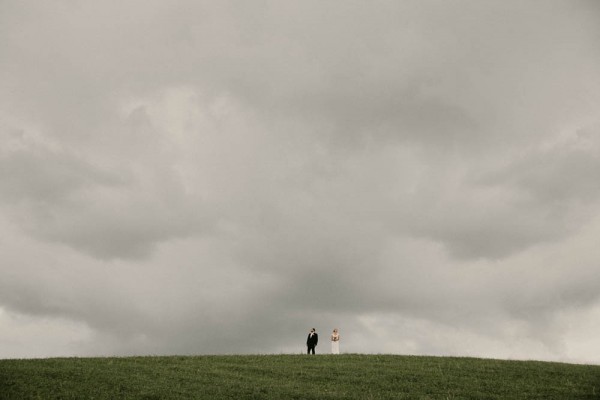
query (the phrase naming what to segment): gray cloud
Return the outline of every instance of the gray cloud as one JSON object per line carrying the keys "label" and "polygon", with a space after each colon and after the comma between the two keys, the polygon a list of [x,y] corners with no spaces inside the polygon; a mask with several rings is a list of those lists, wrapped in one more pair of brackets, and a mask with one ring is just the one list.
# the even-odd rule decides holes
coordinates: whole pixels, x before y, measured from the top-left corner
{"label": "gray cloud", "polygon": [[539,203],[551,203],[558,206],[573,202],[589,203],[597,198],[599,188],[595,174],[598,166],[598,138],[599,134],[597,129],[589,128],[583,130],[565,143],[550,144],[547,148],[535,149],[523,155],[501,171],[489,175],[486,180],[490,184],[505,184],[510,185],[527,194],[535,201]]}
{"label": "gray cloud", "polygon": [[[596,114],[600,100],[597,6],[592,2],[386,2],[231,2],[130,2],[40,4],[4,2],[0,6],[0,139],[0,274],[0,319],[23,336],[0,335],[0,343],[11,343],[12,350],[0,356],[111,354],[300,352],[306,329],[316,326],[323,335],[337,325],[344,335],[343,351],[473,355],[496,357],[598,361],[580,343],[599,349],[594,332],[599,324],[596,264],[598,135]],[[42,328],[53,332],[46,350],[28,344]],[[581,318],[589,322],[578,332],[571,326]]]}
{"label": "gray cloud", "polygon": [[191,235],[209,228],[210,220],[202,206],[202,202],[185,196],[177,173],[173,170],[168,156],[159,139],[152,141],[152,125],[144,118],[143,111],[137,110],[125,121],[120,145],[127,148],[127,140],[135,141],[143,138],[139,146],[130,146],[131,156],[114,162],[94,156],[88,161],[86,152],[62,148],[60,143],[48,143],[38,142],[24,133],[13,138],[6,150],[0,157],[2,201],[10,206],[13,217],[30,233],[40,238],[64,243],[102,258],[146,256],[155,244],[173,237]]}

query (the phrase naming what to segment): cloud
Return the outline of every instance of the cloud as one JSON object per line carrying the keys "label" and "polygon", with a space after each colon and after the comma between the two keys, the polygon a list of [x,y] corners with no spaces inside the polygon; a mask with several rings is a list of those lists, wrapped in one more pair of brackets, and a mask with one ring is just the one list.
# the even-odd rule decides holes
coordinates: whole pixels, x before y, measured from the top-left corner
{"label": "cloud", "polygon": [[565,140],[528,151],[504,169],[490,175],[486,180],[491,184],[507,184],[527,194],[535,201],[539,203],[550,203],[563,206],[567,203],[574,202],[588,203],[594,201],[598,194],[598,186],[593,172],[598,165],[598,142],[599,132],[597,128],[580,129],[573,135]]}
{"label": "cloud", "polygon": [[[598,122],[596,114],[600,100],[597,6],[589,2],[535,4],[463,2],[344,3],[338,2],[262,2],[258,4],[199,2],[133,2],[35,4],[6,2],[1,4],[0,122],[1,318],[22,332],[51,329],[50,351],[15,351],[1,356],[73,354],[159,354],[299,352],[310,326],[324,333],[338,326],[343,336],[342,351],[469,355],[590,361],[574,341],[598,348],[592,333],[597,321],[596,275]],[[573,320],[590,317],[586,335],[575,332]],[[72,331],[76,344],[63,340]],[[26,350],[28,338],[17,345]]]}
{"label": "cloud", "polygon": [[160,138],[152,139],[152,127],[142,111],[136,110],[123,122],[120,146],[125,147],[140,139],[138,131],[143,131],[144,138],[140,146],[130,147],[131,157],[114,160],[110,154],[91,154],[87,148],[70,148],[57,141],[46,143],[36,139],[36,133],[23,132],[12,140],[0,157],[2,181],[0,188],[3,203],[9,206],[13,217],[28,231],[39,238],[67,244],[101,258],[128,257],[140,257],[148,255],[155,243],[174,237],[202,232],[209,224],[200,202],[185,196],[178,174],[172,168],[168,156],[161,155]]}

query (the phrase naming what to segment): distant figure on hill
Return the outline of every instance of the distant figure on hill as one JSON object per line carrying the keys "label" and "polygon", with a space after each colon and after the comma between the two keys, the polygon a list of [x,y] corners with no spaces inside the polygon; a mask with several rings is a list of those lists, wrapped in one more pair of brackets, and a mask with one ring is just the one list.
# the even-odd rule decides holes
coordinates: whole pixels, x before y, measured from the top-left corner
{"label": "distant figure on hill", "polygon": [[315,328],[312,328],[310,332],[309,333],[307,340],[307,354],[315,354],[315,347],[317,346],[318,340],[318,335],[316,332]]}
{"label": "distant figure on hill", "polygon": [[330,337],[331,341],[331,350],[332,354],[339,354],[339,344],[340,336],[336,327]]}

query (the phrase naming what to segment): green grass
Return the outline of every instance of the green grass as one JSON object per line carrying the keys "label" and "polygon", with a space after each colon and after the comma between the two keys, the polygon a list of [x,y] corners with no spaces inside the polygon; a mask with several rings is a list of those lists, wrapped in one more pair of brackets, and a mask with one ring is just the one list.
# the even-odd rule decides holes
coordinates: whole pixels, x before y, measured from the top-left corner
{"label": "green grass", "polygon": [[67,358],[20,360],[0,360],[0,399],[244,399],[524,399],[565,400],[600,399],[600,366],[527,361],[509,361],[467,358],[373,355],[263,355],[250,356],[140,357],[114,358]]}

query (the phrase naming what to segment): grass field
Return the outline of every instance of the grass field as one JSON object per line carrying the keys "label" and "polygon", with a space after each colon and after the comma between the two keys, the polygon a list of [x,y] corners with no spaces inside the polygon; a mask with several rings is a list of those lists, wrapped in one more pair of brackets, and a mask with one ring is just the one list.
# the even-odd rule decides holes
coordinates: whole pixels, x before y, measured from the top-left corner
{"label": "grass field", "polygon": [[600,366],[524,361],[511,361],[465,358],[349,354],[340,356],[324,355],[310,356],[300,355],[161,357],[94,358],[66,358],[23,360],[0,360],[0,399],[224,399],[545,399],[567,400],[600,399]]}

